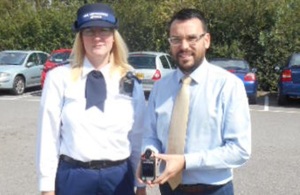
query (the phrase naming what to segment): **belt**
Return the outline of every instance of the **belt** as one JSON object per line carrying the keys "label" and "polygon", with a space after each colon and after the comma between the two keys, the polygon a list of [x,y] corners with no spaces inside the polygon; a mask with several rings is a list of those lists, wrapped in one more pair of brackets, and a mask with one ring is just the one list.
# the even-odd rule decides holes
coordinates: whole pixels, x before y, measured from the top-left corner
{"label": "belt", "polygon": [[76,160],[68,156],[64,155],[60,155],[60,160],[71,164],[74,165],[85,168],[92,169],[101,169],[110,167],[119,165],[127,161],[127,159],[115,161],[105,160],[95,160],[87,162],[83,162],[83,161]]}
{"label": "belt", "polygon": [[203,193],[212,192],[216,190],[217,190],[225,185],[226,184],[222,185],[215,185],[199,184],[191,184],[193,185],[185,184],[181,184],[177,187],[177,191],[178,190],[182,192],[191,193]]}

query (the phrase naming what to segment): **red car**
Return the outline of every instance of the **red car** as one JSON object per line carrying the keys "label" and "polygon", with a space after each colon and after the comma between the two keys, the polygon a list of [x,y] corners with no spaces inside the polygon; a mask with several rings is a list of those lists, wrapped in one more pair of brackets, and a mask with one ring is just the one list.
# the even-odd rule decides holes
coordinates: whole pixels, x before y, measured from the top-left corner
{"label": "red car", "polygon": [[52,51],[49,57],[45,63],[44,66],[41,76],[41,86],[42,88],[46,77],[47,72],[52,69],[58,66],[63,65],[69,62],[69,58],[72,50],[70,49],[60,49]]}

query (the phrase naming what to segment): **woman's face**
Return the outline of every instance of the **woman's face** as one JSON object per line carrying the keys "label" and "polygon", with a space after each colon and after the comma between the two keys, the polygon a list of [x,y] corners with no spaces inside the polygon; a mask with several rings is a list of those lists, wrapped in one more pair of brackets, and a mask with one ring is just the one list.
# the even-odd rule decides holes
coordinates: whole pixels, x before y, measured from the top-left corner
{"label": "woman's face", "polygon": [[90,59],[108,59],[113,46],[114,38],[113,33],[114,35],[114,30],[109,28],[90,27],[92,28],[86,28],[81,31],[82,38],[84,47],[86,54],[86,56]]}

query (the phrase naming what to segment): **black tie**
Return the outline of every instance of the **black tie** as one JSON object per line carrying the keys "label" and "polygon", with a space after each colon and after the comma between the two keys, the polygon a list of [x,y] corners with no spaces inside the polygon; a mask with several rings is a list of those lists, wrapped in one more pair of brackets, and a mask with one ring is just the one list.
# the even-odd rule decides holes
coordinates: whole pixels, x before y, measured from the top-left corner
{"label": "black tie", "polygon": [[85,94],[86,100],[86,109],[88,109],[93,106],[97,106],[100,110],[104,111],[104,102],[107,96],[106,85],[105,80],[101,72],[99,71],[93,70],[95,71],[92,71],[88,74],[86,84],[86,90]]}

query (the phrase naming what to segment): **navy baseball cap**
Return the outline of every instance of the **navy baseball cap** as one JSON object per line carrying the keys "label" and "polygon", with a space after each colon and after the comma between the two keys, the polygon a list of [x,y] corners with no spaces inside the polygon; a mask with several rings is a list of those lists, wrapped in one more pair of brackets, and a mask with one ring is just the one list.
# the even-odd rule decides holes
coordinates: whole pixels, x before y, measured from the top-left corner
{"label": "navy baseball cap", "polygon": [[77,12],[77,20],[74,22],[73,27],[73,31],[78,32],[83,28],[94,27],[112,28],[117,29],[118,27],[118,21],[116,17],[115,16],[114,12],[108,5],[101,3],[97,3],[93,4],[87,4],[79,8]]}

